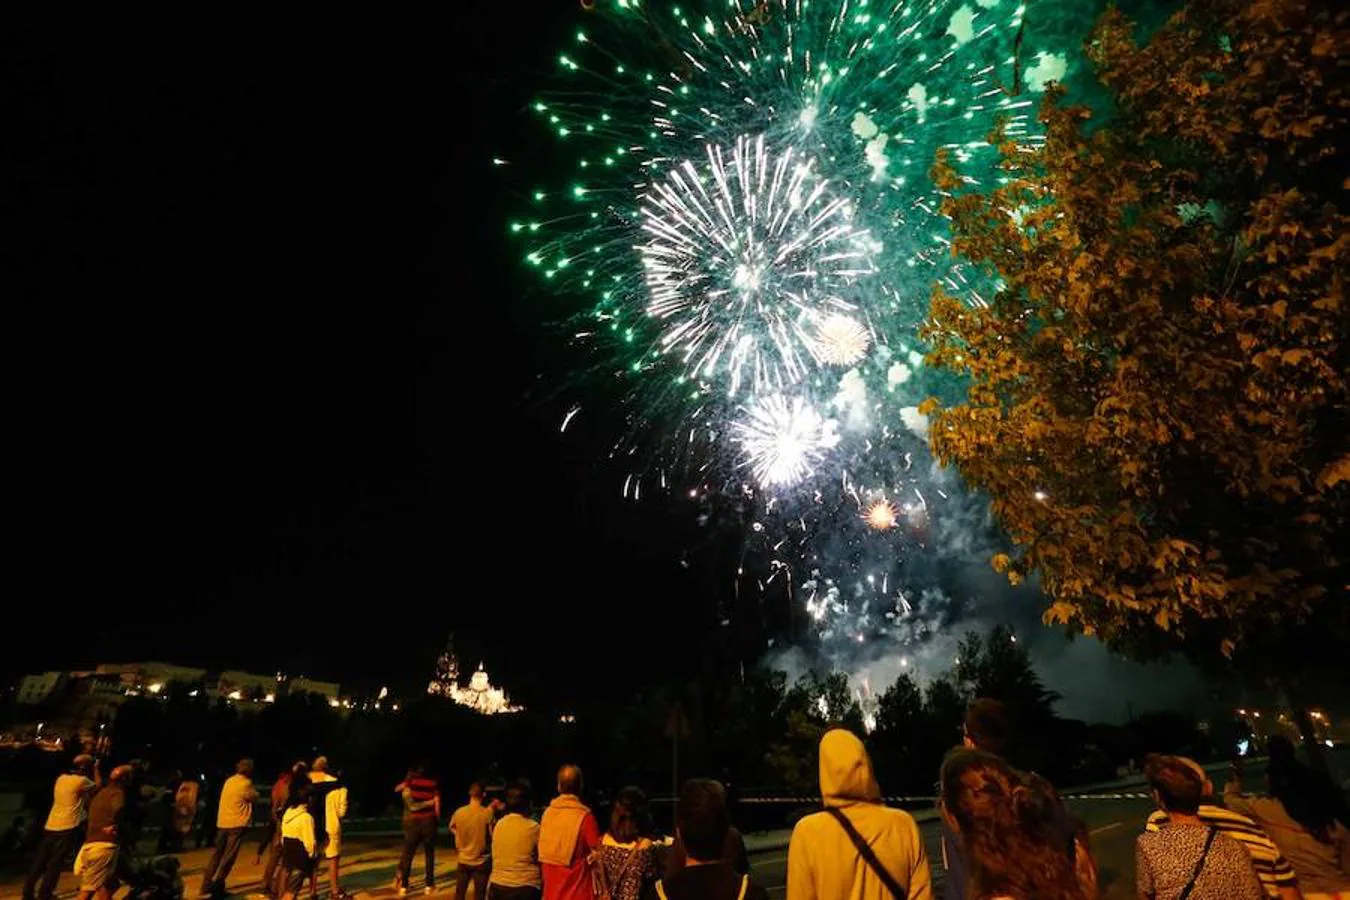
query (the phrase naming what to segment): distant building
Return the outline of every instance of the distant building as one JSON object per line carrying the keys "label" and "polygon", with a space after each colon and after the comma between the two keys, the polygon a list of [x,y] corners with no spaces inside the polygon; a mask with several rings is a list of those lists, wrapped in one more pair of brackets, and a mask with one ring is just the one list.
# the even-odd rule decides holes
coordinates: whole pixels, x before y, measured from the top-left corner
{"label": "distant building", "polygon": [[286,683],[286,691],[289,695],[298,696],[309,694],[318,694],[332,701],[338,700],[340,684],[315,680],[302,676],[288,679]]}
{"label": "distant building", "polygon": [[216,697],[223,700],[267,702],[274,700],[278,686],[278,678],[273,675],[263,675],[231,670],[221,672],[216,681],[213,690]]}
{"label": "distant building", "polygon": [[46,702],[65,687],[68,679],[66,672],[48,671],[43,673],[24,676],[19,682],[16,697],[16,702],[21,705],[38,705]]}
{"label": "distant building", "polygon": [[440,696],[485,715],[506,714],[520,712],[524,707],[512,703],[504,689],[492,685],[488,674],[481,663],[470,679],[469,687],[462,687],[459,682],[459,666],[452,635],[445,650],[438,658],[432,681],[428,684],[427,693],[432,696]]}
{"label": "distant building", "polygon": [[116,676],[120,678],[122,685],[134,695],[140,693],[158,693],[171,683],[178,683],[186,685],[196,684],[206,677],[206,669],[182,666],[160,662],[135,662],[137,663],[100,664],[96,669],[94,674],[100,676]]}

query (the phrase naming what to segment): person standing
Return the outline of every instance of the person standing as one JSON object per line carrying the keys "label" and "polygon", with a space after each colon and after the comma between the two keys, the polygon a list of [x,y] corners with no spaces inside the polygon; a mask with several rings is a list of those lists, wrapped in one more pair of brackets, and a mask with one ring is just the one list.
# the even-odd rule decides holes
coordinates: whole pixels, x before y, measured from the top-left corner
{"label": "person standing", "polygon": [[542,884],[538,855],[540,825],[529,817],[530,807],[530,788],[527,782],[521,781],[508,785],[502,805],[503,814],[495,826],[492,837],[493,853],[488,896],[491,900],[540,900]]}
{"label": "person standing", "polygon": [[197,814],[200,787],[197,779],[189,777],[181,779],[175,788],[169,826],[173,832],[171,839],[172,845],[176,852],[182,852],[186,847],[186,842]]}
{"label": "person standing", "polygon": [[89,798],[98,785],[93,756],[83,754],[74,758],[70,771],[58,777],[53,785],[53,801],[36,855],[23,886],[22,893],[23,900],[52,900],[63,864],[80,840],[80,827],[85,823]]}
{"label": "person standing", "polygon": [[961,847],[968,866],[966,884],[961,887],[966,896],[982,900],[1012,897],[1042,900],[1092,900],[1096,891],[1083,885],[1071,859],[1063,850],[1052,798],[1037,782],[1039,777],[1018,772],[999,756],[962,747],[947,754],[940,774],[940,815]]}
{"label": "person standing", "polygon": [[[747,848],[743,837],[737,828],[728,822],[722,850],[720,856],[721,861],[727,863],[738,875],[749,875],[751,870]],[[688,866],[687,852],[677,828],[666,862],[665,878],[669,881]],[[730,814],[726,790],[720,782],[713,780],[700,781],[705,790],[715,790],[721,793],[721,804],[724,811]]]}
{"label": "person standing", "polygon": [[419,846],[424,847],[425,865],[425,893],[433,894],[435,885],[435,838],[440,816],[440,798],[438,784],[435,778],[429,775],[423,763],[411,770],[400,788],[404,806],[403,825],[405,839],[396,881],[399,896],[407,896],[412,861]]}
{"label": "person standing", "polygon": [[315,832],[315,820],[309,809],[311,797],[311,785],[306,781],[297,784],[288,798],[281,824],[282,856],[285,875],[285,884],[282,896],[288,900],[295,900],[305,882],[312,880],[319,848]]}
{"label": "person standing", "polygon": [[593,892],[589,860],[600,843],[599,829],[591,810],[582,803],[579,796],[583,785],[583,774],[579,766],[569,764],[561,767],[557,777],[557,795],[543,815],[540,825],[538,852],[542,870],[543,900],[592,900]]}
{"label": "person standing", "polygon": [[652,841],[648,837],[651,826],[645,794],[637,787],[626,787],[618,793],[612,808],[609,826],[592,861],[596,881],[601,887],[602,895],[614,900],[637,900],[647,892],[656,876],[656,866]]}
{"label": "person standing", "polygon": [[449,828],[454,837],[457,854],[455,900],[465,900],[468,883],[472,881],[475,900],[480,900],[486,896],[491,864],[489,848],[490,829],[494,819],[493,808],[484,802],[484,788],[480,782],[474,782],[469,789],[469,799],[467,804],[458,808],[451,817]]}
{"label": "person standing", "polygon": [[1341,817],[1350,818],[1344,811],[1344,803],[1331,780],[1294,760],[1292,745],[1286,750],[1272,740],[1267,774],[1271,797],[1248,797],[1241,792],[1240,774],[1236,768],[1225,787],[1224,800],[1229,809],[1250,817],[1267,832],[1293,867],[1305,900],[1350,895],[1350,829]]}
{"label": "person standing", "polygon": [[[1006,704],[991,698],[977,698],[968,705],[962,729],[962,748],[988,753],[1008,762],[1017,740],[1013,717]],[[1053,787],[1046,779],[1038,777],[1027,779],[1027,785],[1044,794],[1057,836],[1055,840],[1079,873],[1080,883],[1089,895],[1095,893],[1096,868],[1091,853],[1086,829],[1078,829],[1075,821],[1068,814]],[[943,888],[944,900],[967,900],[966,888],[970,881],[965,849],[948,822],[943,818],[940,822],[940,846],[943,866],[947,874]]]}
{"label": "person standing", "polygon": [[870,759],[861,741],[849,731],[835,728],[826,732],[819,745],[819,775],[824,811],[806,816],[795,825],[789,842],[787,900],[932,900],[932,890],[929,866],[917,824],[907,812],[883,806]]}
{"label": "person standing", "polygon": [[1153,789],[1154,802],[1168,815],[1168,822],[1157,831],[1141,834],[1136,841],[1136,884],[1140,900],[1264,900],[1265,894],[1248,855],[1236,841],[1203,822],[1197,814],[1203,794],[1203,783],[1193,770],[1171,757],[1153,757],[1146,763],[1145,776]]}
{"label": "person standing", "polygon": [[[1201,802],[1196,814],[1203,823],[1232,838],[1242,845],[1249,855],[1256,873],[1268,898],[1272,900],[1300,900],[1301,895],[1296,874],[1293,867],[1266,833],[1250,818],[1238,812],[1214,804],[1214,787],[1205,770],[1194,760],[1178,756],[1173,758],[1193,771],[1202,782]],[[1168,814],[1160,809],[1154,811],[1147,820],[1146,831],[1157,832],[1170,820]]]}
{"label": "person standing", "polygon": [[681,790],[676,809],[676,841],[683,849],[682,867],[655,884],[655,891],[660,900],[767,900],[767,891],[751,881],[748,873],[739,871],[728,856],[730,826],[723,787],[717,782],[698,778],[685,783]]}
{"label": "person standing", "polygon": [[323,858],[329,862],[331,900],[339,900],[347,895],[340,888],[340,869],[342,820],[347,816],[348,800],[348,790],[331,771],[327,757],[321,756],[314,760],[309,776],[311,786],[310,809],[315,822],[315,830]]}
{"label": "person standing", "polygon": [[111,900],[111,885],[117,868],[121,844],[127,840],[126,818],[128,803],[128,792],[133,780],[133,767],[126,765],[115,768],[110,774],[108,784],[96,792],[90,804],[85,841],[76,859],[76,871],[79,877],[77,900],[89,900],[93,896],[99,900]]}
{"label": "person standing", "polygon": [[279,897],[284,889],[277,885],[276,878],[282,851],[281,822],[289,803],[292,793],[302,785],[309,783],[308,766],[304,761],[296,761],[290,769],[282,772],[273,784],[270,793],[269,826],[264,840],[259,847],[260,856],[265,849],[266,855],[262,877],[262,892],[269,897]]}
{"label": "person standing", "polygon": [[252,759],[241,759],[236,766],[236,773],[226,780],[222,787],[216,822],[216,837],[212,854],[204,871],[200,896],[209,897],[226,894],[226,881],[236,859],[252,818],[253,802],[258,798],[251,779],[254,767]]}

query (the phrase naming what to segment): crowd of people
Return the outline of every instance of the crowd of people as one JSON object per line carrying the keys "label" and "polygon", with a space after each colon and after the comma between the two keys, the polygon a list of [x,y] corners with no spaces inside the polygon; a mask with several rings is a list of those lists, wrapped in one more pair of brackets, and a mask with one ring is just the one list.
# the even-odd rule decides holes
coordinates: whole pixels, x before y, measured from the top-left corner
{"label": "crowd of people", "polygon": [[[410,893],[417,850],[424,854],[423,893],[436,892],[436,843],[443,821],[455,841],[455,899],[543,900],[767,900],[767,892],[752,878],[744,840],[730,822],[726,790],[713,779],[688,780],[676,799],[674,835],[657,835],[644,793],[627,787],[614,796],[605,829],[584,799],[581,767],[566,764],[557,773],[556,794],[536,820],[530,783],[521,779],[490,795],[481,782],[470,786],[466,803],[444,818],[441,787],[427,765],[418,765],[394,788],[402,804],[403,845],[393,885],[401,898]],[[1236,766],[1220,800],[1203,766],[1180,756],[1150,756],[1144,771],[1156,806],[1136,842],[1135,875],[1140,900],[1320,900],[1350,897],[1350,819],[1343,794],[1329,779],[1296,760],[1292,743],[1276,738],[1270,744],[1268,797],[1246,796]],[[947,900],[1097,900],[1097,868],[1086,827],[1070,815],[1049,781],[1008,761],[1013,729],[1005,706],[982,698],[967,708],[962,744],[947,755],[938,774],[943,893]],[[935,883],[917,822],[908,812],[885,806],[863,741],[845,729],[831,729],[820,739],[818,760],[821,808],[796,822],[787,848],[787,900],[930,900]],[[23,900],[51,900],[64,860],[77,847],[78,900],[109,900],[118,880],[132,882],[136,899],[168,900],[170,889],[136,891],[138,872],[128,861],[137,828],[131,816],[135,766],[118,766],[103,779],[93,758],[81,755],[53,786],[53,806],[23,890]],[[340,874],[348,790],[323,756],[284,771],[271,788],[271,813],[256,855],[266,856],[261,889],[270,899],[296,900],[308,884],[310,899],[318,896],[320,868],[326,862],[330,900],[345,900]],[[254,817],[253,762],[242,759],[220,790],[212,851],[201,880],[201,898],[220,898]],[[176,880],[175,867],[140,869],[139,885],[163,886]],[[184,818],[195,797],[182,797]]]}

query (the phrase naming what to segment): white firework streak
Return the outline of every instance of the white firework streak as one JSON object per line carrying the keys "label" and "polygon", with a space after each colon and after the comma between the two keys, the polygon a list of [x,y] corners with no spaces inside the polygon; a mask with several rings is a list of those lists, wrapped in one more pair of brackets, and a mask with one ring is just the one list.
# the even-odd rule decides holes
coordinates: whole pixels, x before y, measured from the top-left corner
{"label": "white firework streak", "polygon": [[732,396],[747,382],[757,394],[779,391],[802,380],[822,360],[819,340],[820,324],[856,307],[838,294],[858,277],[874,273],[868,232],[853,228],[849,202],[829,195],[829,182],[816,176],[814,162],[790,146],[775,158],[761,136],[739,137],[729,155],[719,145],[706,144],[707,166],[703,173],[688,159],[676,165],[663,181],[653,182],[641,199],[642,228],[649,240],[639,247],[649,293],[647,313],[663,321],[658,343],[664,352],[680,352],[689,377],[707,381],[724,366]]}
{"label": "white firework streak", "polygon": [[787,398],[781,395],[769,395],[746,410],[746,419],[732,423],[733,438],[741,445],[745,455],[744,465],[750,466],[756,482],[765,487],[792,485],[808,476],[827,450],[839,443],[833,420],[827,420],[803,398]]}

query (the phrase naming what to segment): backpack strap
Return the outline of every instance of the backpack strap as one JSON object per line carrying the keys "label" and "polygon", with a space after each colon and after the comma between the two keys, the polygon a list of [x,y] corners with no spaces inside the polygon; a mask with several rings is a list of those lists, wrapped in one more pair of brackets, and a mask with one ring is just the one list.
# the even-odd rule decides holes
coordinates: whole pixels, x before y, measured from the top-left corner
{"label": "backpack strap", "polygon": [[875,853],[850,820],[838,808],[828,807],[823,811],[837,821],[848,835],[859,855],[896,900],[904,900],[907,894],[894,877],[881,863]]}
{"label": "backpack strap", "polygon": [[1210,827],[1201,853],[1189,880],[1178,896],[1178,900],[1187,900],[1193,891],[1199,876],[1202,872],[1209,852],[1217,832],[1216,828]]}
{"label": "backpack strap", "polygon": [[655,882],[655,890],[657,895],[660,900],[668,900],[668,898],[664,891],[663,883],[662,879]]}
{"label": "backpack strap", "polygon": [[738,900],[745,900],[749,885],[749,875],[742,875],[741,884],[737,899]]}

